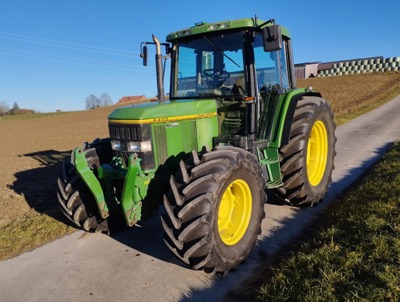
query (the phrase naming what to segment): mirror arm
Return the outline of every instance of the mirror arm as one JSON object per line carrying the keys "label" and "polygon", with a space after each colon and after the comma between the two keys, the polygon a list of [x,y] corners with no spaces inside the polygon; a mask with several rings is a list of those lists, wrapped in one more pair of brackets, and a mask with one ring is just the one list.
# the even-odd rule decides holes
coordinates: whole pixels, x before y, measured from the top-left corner
{"label": "mirror arm", "polygon": [[271,19],[267,21],[256,27],[260,29],[261,29],[266,26],[266,25],[271,23],[274,27],[275,23],[275,19]]}

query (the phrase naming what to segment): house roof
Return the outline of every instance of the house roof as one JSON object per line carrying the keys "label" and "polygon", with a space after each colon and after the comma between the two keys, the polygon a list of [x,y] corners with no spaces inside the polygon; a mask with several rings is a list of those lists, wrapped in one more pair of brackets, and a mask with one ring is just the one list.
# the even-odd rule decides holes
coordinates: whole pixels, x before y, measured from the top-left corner
{"label": "house roof", "polygon": [[141,101],[146,99],[146,96],[144,95],[140,95],[142,96],[125,96],[121,98],[118,102],[118,104],[132,102],[136,102]]}

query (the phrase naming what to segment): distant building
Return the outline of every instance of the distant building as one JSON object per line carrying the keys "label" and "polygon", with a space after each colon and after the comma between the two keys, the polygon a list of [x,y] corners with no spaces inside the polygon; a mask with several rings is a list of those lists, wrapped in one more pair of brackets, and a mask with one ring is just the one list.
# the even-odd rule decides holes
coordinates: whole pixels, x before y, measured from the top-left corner
{"label": "distant building", "polygon": [[296,79],[298,79],[314,77],[316,76],[318,72],[319,62],[309,62],[307,63],[295,64],[295,75]]}
{"label": "distant building", "polygon": [[142,96],[125,96],[120,99],[117,104],[128,103],[133,102],[137,103],[138,102],[145,101],[147,99],[145,95],[140,95]]}
{"label": "distant building", "polygon": [[[353,67],[354,71],[356,71],[355,66],[361,64],[366,65],[370,65],[378,63],[384,63],[385,59],[381,56],[377,57],[372,57],[352,59],[346,60],[327,62],[311,62],[295,64],[295,73],[296,79],[302,79],[306,78],[315,77],[322,74],[337,74],[340,72],[345,73],[343,72],[349,71],[344,67]],[[334,71],[335,68],[341,70]]]}
{"label": "distant building", "polygon": [[23,109],[12,109],[7,112],[8,115],[14,115],[29,114],[33,114],[36,112],[33,110],[29,109],[25,109],[21,108]]}

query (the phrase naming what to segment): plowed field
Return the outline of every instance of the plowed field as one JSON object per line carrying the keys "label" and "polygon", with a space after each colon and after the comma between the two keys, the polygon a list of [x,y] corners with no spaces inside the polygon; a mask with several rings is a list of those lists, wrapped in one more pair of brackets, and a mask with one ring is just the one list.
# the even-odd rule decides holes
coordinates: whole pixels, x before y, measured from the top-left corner
{"label": "plowed field", "polygon": [[[69,155],[71,149],[95,138],[108,137],[107,116],[116,107],[107,107],[94,110],[77,112],[48,117],[26,120],[0,120],[0,235],[0,259],[14,254],[44,242],[71,231],[60,214],[56,194],[56,182],[63,158]],[[340,123],[343,117],[350,118],[355,114],[376,107],[400,93],[400,74],[395,72],[390,74],[376,74],[309,79],[298,81],[297,87],[312,86],[331,102],[334,111]],[[52,224],[58,226],[52,229]]]}

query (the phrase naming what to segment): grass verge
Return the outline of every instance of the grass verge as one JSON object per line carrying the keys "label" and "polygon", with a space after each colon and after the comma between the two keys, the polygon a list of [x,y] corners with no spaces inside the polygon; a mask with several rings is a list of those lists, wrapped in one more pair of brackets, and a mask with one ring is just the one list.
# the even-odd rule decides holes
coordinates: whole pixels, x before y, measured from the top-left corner
{"label": "grass verge", "polygon": [[304,232],[308,236],[299,239],[287,251],[282,253],[265,267],[261,276],[253,281],[250,297],[241,297],[245,300],[268,301],[400,301],[400,145],[398,141],[381,161],[375,165],[337,200],[318,217],[315,223]]}
{"label": "grass verge", "polygon": [[17,255],[23,251],[29,250],[66,235],[76,231],[76,229],[65,224],[45,214],[44,215],[36,212],[26,215],[21,219],[15,221],[2,228],[0,235],[0,259],[5,259]]}
{"label": "grass verge", "polygon": [[28,120],[33,119],[46,117],[50,117],[65,114],[70,113],[72,112],[52,112],[48,113],[40,113],[24,114],[10,115],[0,116],[0,121],[5,120]]}

